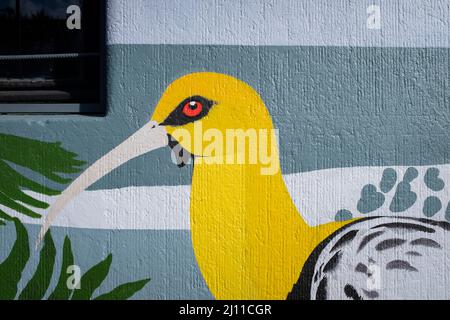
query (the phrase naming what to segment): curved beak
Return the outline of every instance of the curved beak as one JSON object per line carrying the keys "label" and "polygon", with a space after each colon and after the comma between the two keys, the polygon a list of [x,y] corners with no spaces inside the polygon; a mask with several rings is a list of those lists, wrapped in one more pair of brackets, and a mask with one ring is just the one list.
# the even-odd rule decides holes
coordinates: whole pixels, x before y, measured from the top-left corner
{"label": "curved beak", "polygon": [[53,221],[56,217],[69,202],[88,187],[116,168],[134,158],[149,152],[168,145],[168,136],[164,127],[153,121],[145,125],[123,142],[115,148],[95,162],[68,186],[61,194],[56,201],[50,206],[49,211],[41,228],[36,246],[41,242]]}

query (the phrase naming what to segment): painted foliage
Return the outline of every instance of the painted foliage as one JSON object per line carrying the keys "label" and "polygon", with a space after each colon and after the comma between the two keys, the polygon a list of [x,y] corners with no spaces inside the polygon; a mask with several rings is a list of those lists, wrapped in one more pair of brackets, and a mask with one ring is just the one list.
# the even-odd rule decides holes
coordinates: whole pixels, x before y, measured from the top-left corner
{"label": "painted foliage", "polygon": [[[14,225],[16,238],[6,257],[0,264],[0,300],[7,300],[17,299],[22,300],[37,300],[45,298],[52,300],[85,300],[92,299],[94,293],[107,277],[112,261],[112,254],[108,255],[106,259],[97,264],[78,277],[72,247],[69,237],[65,236],[62,250],[61,265],[59,276],[54,272],[57,251],[51,233],[47,233],[40,253],[37,267],[32,277],[24,284],[22,274],[30,258],[31,246],[28,231],[19,219],[23,215],[33,218],[40,218],[39,214],[33,211],[30,207],[46,209],[48,204],[31,196],[26,192],[33,191],[38,194],[53,195],[59,195],[59,190],[45,186],[45,180],[63,184],[70,182],[71,178],[60,176],[79,172],[84,162],[76,159],[76,155],[60,147],[60,143],[48,143],[10,135],[2,134],[0,147],[1,171],[0,169],[1,199],[0,204],[13,214],[8,214],[0,209],[0,226]],[[151,279],[145,279],[135,282],[122,284],[111,291],[97,296],[93,299],[127,299],[142,288]],[[49,290],[52,279],[58,279],[52,291]],[[18,291],[20,282],[23,287],[22,291]],[[28,172],[23,171],[28,168]]]}

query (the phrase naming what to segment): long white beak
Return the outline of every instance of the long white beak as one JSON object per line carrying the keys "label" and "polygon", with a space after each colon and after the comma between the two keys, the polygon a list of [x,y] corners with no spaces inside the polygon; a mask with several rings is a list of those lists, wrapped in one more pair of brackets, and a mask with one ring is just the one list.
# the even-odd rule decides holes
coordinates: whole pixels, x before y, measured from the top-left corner
{"label": "long white beak", "polygon": [[168,136],[164,126],[160,126],[155,122],[149,122],[137,131],[127,139],[115,148],[95,162],[87,169],[64,190],[55,202],[50,206],[49,211],[41,228],[36,245],[39,245],[55,218],[70,201],[91,185],[116,168],[134,158],[159,148],[166,146],[168,143]]}

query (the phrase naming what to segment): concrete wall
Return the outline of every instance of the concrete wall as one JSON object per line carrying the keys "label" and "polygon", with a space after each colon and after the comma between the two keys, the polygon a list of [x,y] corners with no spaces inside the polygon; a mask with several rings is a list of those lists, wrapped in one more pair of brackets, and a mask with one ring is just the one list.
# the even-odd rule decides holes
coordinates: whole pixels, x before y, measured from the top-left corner
{"label": "concrete wall", "polygon": [[[208,71],[229,74],[251,85],[263,99],[279,132],[281,169],[290,193],[301,215],[311,225],[369,215],[403,215],[450,221],[450,193],[447,185],[450,181],[449,105],[449,0],[316,1],[211,1],[107,0],[107,113],[105,117],[73,115],[0,115],[0,132],[47,142],[61,141],[62,147],[75,153],[89,165],[148,122],[165,88],[180,76],[193,72]],[[195,260],[190,236],[189,201],[192,166],[179,168],[170,161],[170,148],[164,148],[132,160],[103,178],[74,200],[51,227],[59,253],[65,234],[70,236],[77,264],[85,270],[111,252],[114,258],[109,277],[99,291],[105,292],[123,282],[150,277],[151,281],[135,295],[135,299],[212,298]],[[9,223],[1,232],[0,258],[5,258],[15,237],[14,227]],[[2,206],[5,212],[19,217],[26,223],[32,240],[37,235],[40,219],[28,218]],[[380,29],[371,29],[367,7],[377,4],[381,10]],[[383,192],[379,186],[389,167],[397,173],[392,188]],[[20,285],[24,286],[38,263],[38,252],[33,251]],[[397,188],[408,168],[415,168],[418,176],[410,182],[410,189]],[[424,204],[430,195],[438,199],[433,208],[425,209]],[[443,179],[444,188],[429,188],[437,179]],[[55,201],[55,197],[33,194],[49,203]],[[375,186],[374,195],[361,191],[369,185]],[[42,184],[53,184],[42,177],[34,176]],[[44,216],[47,209],[35,209]]]}

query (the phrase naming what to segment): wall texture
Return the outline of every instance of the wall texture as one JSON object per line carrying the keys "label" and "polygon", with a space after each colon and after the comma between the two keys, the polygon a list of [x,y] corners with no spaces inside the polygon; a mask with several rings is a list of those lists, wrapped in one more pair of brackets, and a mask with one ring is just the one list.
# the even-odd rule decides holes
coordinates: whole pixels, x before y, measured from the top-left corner
{"label": "wall texture", "polygon": [[[105,117],[66,115],[0,115],[0,133],[47,142],[61,141],[61,147],[74,153],[88,166],[148,122],[165,88],[179,77],[193,72],[206,71],[229,74],[247,83],[260,94],[279,133],[281,170],[289,192],[302,217],[311,226],[363,216],[397,215],[450,221],[450,147],[448,133],[450,128],[449,57],[450,2],[446,0],[416,0],[356,1],[348,0],[210,1],[108,0],[107,5],[107,113]],[[96,182],[72,201],[50,227],[57,251],[55,271],[62,267],[61,250],[65,235],[70,236],[76,263],[83,272],[111,253],[114,257],[109,274],[97,293],[106,292],[122,283],[151,277],[150,282],[134,295],[134,299],[208,299],[213,297],[198,267],[191,242],[189,207],[192,166],[178,167],[171,162],[170,148],[163,148],[130,161]],[[0,228],[0,261],[6,258],[16,237],[13,223]],[[36,237],[42,220],[22,215],[3,204],[0,209],[26,223],[31,244]],[[31,250],[31,256],[18,287],[23,290],[39,262],[39,251]],[[369,5],[380,6],[380,29],[368,29]],[[44,177],[25,170],[25,174],[42,184],[61,189],[65,188]],[[49,203],[53,203],[58,196],[48,196],[27,190],[26,193]],[[47,208],[36,208],[35,212],[46,215]],[[58,279],[53,277],[49,287],[55,286]]]}

